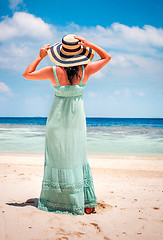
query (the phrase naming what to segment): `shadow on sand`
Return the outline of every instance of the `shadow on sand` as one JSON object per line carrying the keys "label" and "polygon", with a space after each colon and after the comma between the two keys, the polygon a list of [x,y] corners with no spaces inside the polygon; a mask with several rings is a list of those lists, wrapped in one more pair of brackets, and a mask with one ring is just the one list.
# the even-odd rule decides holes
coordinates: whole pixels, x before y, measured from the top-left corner
{"label": "shadow on sand", "polygon": [[31,198],[29,199],[25,202],[18,202],[6,203],[7,205],[21,207],[29,206],[29,205],[37,208],[38,206],[38,198]]}

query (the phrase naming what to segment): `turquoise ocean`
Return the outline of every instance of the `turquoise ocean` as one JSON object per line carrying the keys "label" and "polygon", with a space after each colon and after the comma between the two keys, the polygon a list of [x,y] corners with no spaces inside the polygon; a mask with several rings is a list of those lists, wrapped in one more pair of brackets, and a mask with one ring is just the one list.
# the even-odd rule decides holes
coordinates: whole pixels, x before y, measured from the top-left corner
{"label": "turquoise ocean", "polygon": [[[163,118],[114,118],[86,117],[87,133],[87,148],[88,154],[108,154],[147,155],[156,155],[160,156],[163,155]],[[32,153],[44,153],[45,135],[45,130],[47,118],[45,117],[0,117],[0,152],[9,152]]]}

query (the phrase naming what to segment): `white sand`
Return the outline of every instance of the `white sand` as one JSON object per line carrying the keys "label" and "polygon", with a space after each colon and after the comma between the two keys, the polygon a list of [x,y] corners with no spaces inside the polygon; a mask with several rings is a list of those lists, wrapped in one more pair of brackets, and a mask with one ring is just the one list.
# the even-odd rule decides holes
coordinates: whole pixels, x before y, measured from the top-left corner
{"label": "white sand", "polygon": [[[146,156],[92,155],[88,155],[88,160],[91,167],[94,179],[95,190],[98,201],[98,206],[96,210],[96,214],[78,216],[74,216],[41,211],[36,208],[37,200],[40,194],[42,181],[43,172],[44,154],[6,153],[0,153],[0,240],[78,240],[76,239],[85,240],[89,239],[94,240],[112,240],[117,239],[134,240],[138,239],[143,240],[159,240],[163,239],[163,157],[153,156]],[[35,199],[35,204],[25,202],[30,199]]]}

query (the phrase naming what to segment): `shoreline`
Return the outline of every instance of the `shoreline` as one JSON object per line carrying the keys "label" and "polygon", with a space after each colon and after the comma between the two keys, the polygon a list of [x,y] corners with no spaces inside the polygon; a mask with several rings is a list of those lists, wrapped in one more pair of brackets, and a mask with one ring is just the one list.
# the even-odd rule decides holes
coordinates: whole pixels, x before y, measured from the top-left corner
{"label": "shoreline", "polygon": [[98,203],[95,214],[76,216],[41,211],[37,209],[37,202],[40,194],[43,174],[44,153],[14,153],[0,152],[0,159],[0,239],[5,240],[49,240],[53,239],[74,240],[114,240],[118,239],[123,240],[140,240],[138,239],[148,240],[161,239],[163,236],[163,231],[162,226],[163,220],[162,216],[163,212],[163,156],[138,156],[132,155],[128,156],[124,155],[109,155],[87,154],[90,165],[94,181],[95,191]]}
{"label": "shoreline", "polygon": [[[103,157],[107,156],[114,157],[130,157],[151,158],[159,157],[163,158],[163,154],[161,153],[156,154],[156,153],[151,154],[143,153],[145,154],[141,153],[113,153],[99,152],[95,153],[97,152],[92,153],[94,152],[87,152],[87,156],[96,156],[101,157],[99,156]],[[14,151],[0,151],[0,155],[15,154],[19,155],[23,154],[36,155],[44,155],[44,151],[42,152],[29,152],[21,151],[23,152],[17,151],[18,152]]]}

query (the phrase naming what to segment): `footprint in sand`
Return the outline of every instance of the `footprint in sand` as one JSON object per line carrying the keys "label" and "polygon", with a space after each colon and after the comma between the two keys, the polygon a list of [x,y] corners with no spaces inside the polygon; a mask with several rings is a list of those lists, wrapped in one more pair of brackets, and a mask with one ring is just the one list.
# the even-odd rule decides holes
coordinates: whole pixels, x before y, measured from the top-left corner
{"label": "footprint in sand", "polygon": [[120,210],[126,210],[126,208],[120,208]]}
{"label": "footprint in sand", "polygon": [[159,210],[161,208],[157,207],[153,207],[154,210]]}
{"label": "footprint in sand", "polygon": [[94,226],[95,226],[98,231],[101,232],[101,230],[98,224],[96,223],[89,223]]}
{"label": "footprint in sand", "polygon": [[78,222],[83,226],[87,226],[87,224],[82,222]]}
{"label": "footprint in sand", "polygon": [[[98,230],[99,234],[101,232],[102,234],[102,231],[98,224],[96,223],[89,223],[94,226],[96,226],[94,227]],[[104,235],[104,240],[111,240],[111,239],[105,236]]]}
{"label": "footprint in sand", "polygon": [[111,239],[105,236],[104,235],[104,240],[111,240]]}
{"label": "footprint in sand", "polygon": [[61,227],[57,233],[60,235],[64,235],[56,239],[57,240],[63,239],[64,240],[68,239],[69,238],[65,236],[75,236],[80,237],[86,234],[82,233],[83,232],[69,232],[71,231],[67,232],[63,229]]}
{"label": "footprint in sand", "polygon": [[98,204],[96,208],[97,212],[98,212],[102,210],[107,210],[113,207],[113,206],[110,205],[105,203],[104,201],[100,201],[102,202],[98,202]]}
{"label": "footprint in sand", "polygon": [[55,240],[69,240],[69,238],[67,237],[60,237]]}
{"label": "footprint in sand", "polygon": [[20,176],[24,175],[24,173],[20,173],[20,174],[17,175]]}
{"label": "footprint in sand", "polygon": [[86,235],[84,233],[80,232],[75,232],[72,234],[78,237],[82,237],[80,236]]}
{"label": "footprint in sand", "polygon": [[159,210],[161,209],[157,207],[153,207],[154,210]]}
{"label": "footprint in sand", "polygon": [[146,218],[141,218],[141,217],[138,219],[148,221]]}

